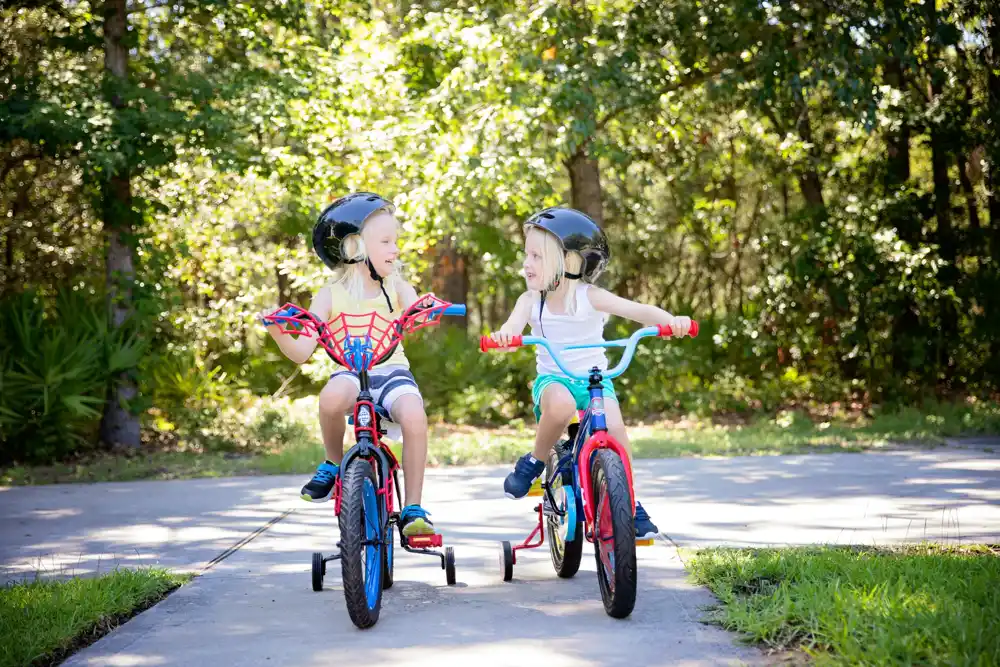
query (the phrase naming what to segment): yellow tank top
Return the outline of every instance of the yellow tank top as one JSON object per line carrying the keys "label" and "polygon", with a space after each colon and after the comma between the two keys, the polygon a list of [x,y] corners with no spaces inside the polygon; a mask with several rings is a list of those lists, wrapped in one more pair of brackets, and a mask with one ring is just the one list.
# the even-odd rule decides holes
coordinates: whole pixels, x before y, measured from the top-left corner
{"label": "yellow tank top", "polygon": [[[401,304],[391,280],[386,280],[385,289],[388,294],[394,308],[393,312],[389,311],[384,295],[380,291],[377,296],[359,301],[355,300],[340,283],[330,283],[332,308],[330,318],[336,317],[342,313],[353,314],[364,314],[374,311],[388,320],[393,320],[401,316],[402,312]],[[400,341],[393,353],[386,359],[380,362],[377,366],[389,364],[409,368],[410,364],[405,355],[402,341]],[[367,327],[348,327],[348,332],[354,335],[362,335],[367,331]],[[377,326],[381,329],[386,328],[386,323],[381,320],[376,320]],[[355,318],[348,318],[348,324],[357,324],[360,320]]]}

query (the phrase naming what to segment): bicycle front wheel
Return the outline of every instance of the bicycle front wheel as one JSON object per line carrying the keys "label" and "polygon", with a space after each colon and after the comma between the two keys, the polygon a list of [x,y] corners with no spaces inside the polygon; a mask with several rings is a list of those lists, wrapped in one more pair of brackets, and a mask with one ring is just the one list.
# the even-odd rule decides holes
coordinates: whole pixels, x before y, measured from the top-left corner
{"label": "bicycle front wheel", "polygon": [[603,602],[607,614],[616,618],[624,618],[631,614],[635,604],[637,587],[637,570],[634,519],[632,512],[630,491],[623,462],[616,452],[606,449],[596,451],[591,464],[591,473],[595,511],[594,541],[597,572]]}
{"label": "bicycle front wheel", "polygon": [[377,493],[377,480],[371,461],[356,457],[342,474],[342,502],[340,518],[342,580],[347,609],[352,621],[359,628],[371,628],[378,620],[382,601],[383,581],[383,551],[384,547],[381,502]]}

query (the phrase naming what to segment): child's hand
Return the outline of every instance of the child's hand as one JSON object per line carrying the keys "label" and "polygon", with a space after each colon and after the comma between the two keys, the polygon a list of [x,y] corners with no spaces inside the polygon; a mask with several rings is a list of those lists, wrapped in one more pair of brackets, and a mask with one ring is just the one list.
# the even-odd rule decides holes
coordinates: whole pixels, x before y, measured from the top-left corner
{"label": "child's hand", "polygon": [[490,338],[502,348],[509,348],[513,337],[513,334],[501,332],[494,332],[489,334]]}
{"label": "child's hand", "polygon": [[691,328],[691,318],[684,316],[674,316],[669,324],[674,338],[681,338],[687,335]]}
{"label": "child's hand", "polygon": [[266,309],[259,312],[254,316],[257,323],[267,328],[268,332],[273,334],[276,330],[272,330],[271,327],[275,327],[278,325],[272,320],[268,320],[267,317],[274,311]]}

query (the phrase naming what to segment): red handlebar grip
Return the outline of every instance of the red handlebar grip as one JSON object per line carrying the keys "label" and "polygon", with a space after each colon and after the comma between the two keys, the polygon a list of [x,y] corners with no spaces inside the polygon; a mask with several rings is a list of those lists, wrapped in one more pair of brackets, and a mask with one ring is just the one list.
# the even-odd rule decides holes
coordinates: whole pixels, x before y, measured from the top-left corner
{"label": "red handlebar grip", "polygon": [[480,341],[480,348],[481,352],[485,352],[491,349],[507,349],[519,347],[522,345],[522,335],[512,337],[509,346],[502,346],[494,341],[490,336],[481,336]]}
{"label": "red handlebar grip", "polygon": [[[659,325],[659,337],[671,337],[673,334],[672,328],[668,325]],[[692,338],[697,336],[699,331],[699,326],[697,321],[692,320],[688,334]]]}

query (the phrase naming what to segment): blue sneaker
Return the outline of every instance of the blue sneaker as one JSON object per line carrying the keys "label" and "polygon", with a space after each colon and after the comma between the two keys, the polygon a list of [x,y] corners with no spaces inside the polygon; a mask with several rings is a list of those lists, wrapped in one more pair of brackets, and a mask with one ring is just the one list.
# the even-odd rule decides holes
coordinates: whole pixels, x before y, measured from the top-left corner
{"label": "blue sneaker", "polygon": [[435,535],[435,530],[433,524],[428,517],[429,513],[424,510],[420,505],[406,505],[400,513],[400,519],[403,536],[410,537],[420,535]]}
{"label": "blue sneaker", "polygon": [[524,497],[529,491],[534,481],[540,477],[545,468],[545,462],[536,459],[529,453],[521,457],[516,463],[514,471],[507,476],[504,482],[504,490],[507,497],[515,499]]}
{"label": "blue sneaker", "polygon": [[635,528],[635,536],[636,540],[655,538],[659,532],[658,528],[651,520],[648,514],[644,509],[639,502],[636,502],[635,510],[636,510],[634,522]]}
{"label": "blue sneaker", "polygon": [[300,496],[302,499],[308,502],[320,503],[328,501],[332,497],[337,475],[339,472],[339,466],[328,460],[319,465],[316,472],[311,480],[301,489]]}

